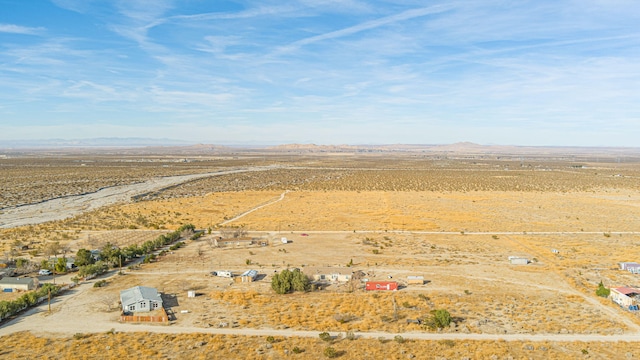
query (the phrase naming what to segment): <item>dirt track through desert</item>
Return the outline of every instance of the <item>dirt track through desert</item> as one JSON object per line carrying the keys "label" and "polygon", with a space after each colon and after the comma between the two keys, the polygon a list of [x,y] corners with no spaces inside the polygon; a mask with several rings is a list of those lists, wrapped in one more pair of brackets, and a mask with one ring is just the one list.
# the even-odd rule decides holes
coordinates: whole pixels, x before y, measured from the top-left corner
{"label": "dirt track through desert", "polygon": [[109,205],[129,201],[135,196],[159,190],[186,182],[207,177],[254,171],[264,171],[274,169],[273,165],[268,167],[253,167],[199,174],[174,176],[155,178],[144,182],[105,188],[96,192],[53,199],[39,203],[22,206],[3,210],[0,216],[0,228],[9,228],[42,223],[50,221],[61,220]]}

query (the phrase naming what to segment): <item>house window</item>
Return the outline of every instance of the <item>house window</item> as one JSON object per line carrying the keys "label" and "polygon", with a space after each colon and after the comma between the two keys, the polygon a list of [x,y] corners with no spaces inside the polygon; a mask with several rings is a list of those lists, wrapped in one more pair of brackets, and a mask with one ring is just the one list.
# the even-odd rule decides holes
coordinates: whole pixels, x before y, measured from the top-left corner
{"label": "house window", "polygon": [[147,303],[144,302],[140,303],[140,307],[143,308],[147,307],[146,306],[146,304]]}
{"label": "house window", "polygon": [[129,305],[128,309],[130,310],[128,311],[135,311],[135,305]]}
{"label": "house window", "polygon": [[154,302],[153,304],[152,302],[152,306],[154,309],[158,308],[158,305],[160,305],[156,302]]}

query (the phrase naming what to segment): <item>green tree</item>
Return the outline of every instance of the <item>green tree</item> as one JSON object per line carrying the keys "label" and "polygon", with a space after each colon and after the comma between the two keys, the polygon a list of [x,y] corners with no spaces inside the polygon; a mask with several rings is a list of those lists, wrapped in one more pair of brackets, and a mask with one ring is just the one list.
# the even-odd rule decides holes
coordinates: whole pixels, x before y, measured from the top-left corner
{"label": "green tree", "polygon": [[51,264],[47,259],[43,259],[40,264],[40,268],[43,269],[51,270]]}
{"label": "green tree", "polygon": [[433,310],[432,313],[433,317],[438,328],[443,328],[449,326],[452,321],[452,318],[450,314],[447,310],[441,309],[437,309],[439,310]]}
{"label": "green tree", "polygon": [[82,248],[77,251],[74,263],[77,267],[93,264],[95,261],[90,251],[86,249]]}
{"label": "green tree", "polygon": [[19,258],[15,260],[17,269],[18,268],[23,268],[29,265],[29,260],[23,258]]}
{"label": "green tree", "polygon": [[303,292],[308,291],[310,288],[310,282],[308,277],[298,269],[296,269],[291,273],[293,273],[292,282],[292,287],[294,291],[298,291]]}
{"label": "green tree", "polygon": [[606,288],[601,281],[598,286],[597,290],[596,291],[596,295],[602,297],[608,297],[610,294],[610,289]]}
{"label": "green tree", "polygon": [[108,269],[108,265],[101,261],[99,261],[93,264],[78,267],[78,277],[85,277],[91,275],[98,275],[103,273],[107,271]]}
{"label": "green tree", "polygon": [[331,335],[327,332],[323,332],[319,334],[319,338],[324,341],[327,342],[331,342],[333,340]]}
{"label": "green tree", "polygon": [[450,314],[447,310],[443,309],[439,309],[430,311],[430,317],[424,320],[425,326],[434,329],[440,328],[444,328],[450,325],[453,320]]}
{"label": "green tree", "polygon": [[62,257],[63,258],[58,258],[54,266],[56,272],[61,273],[65,273],[67,269],[67,263],[66,258]]}
{"label": "green tree", "polygon": [[122,252],[123,256],[127,259],[131,259],[137,256],[143,255],[143,251],[137,244],[133,244],[123,249]]}
{"label": "green tree", "polygon": [[118,265],[122,259],[123,255],[121,250],[116,246],[108,242],[100,251],[100,258],[105,261],[112,265]]}
{"label": "green tree", "polygon": [[296,291],[308,291],[310,288],[310,282],[307,276],[298,269],[291,271],[286,269],[279,273],[280,274],[275,274],[272,279],[272,288],[276,293],[280,294],[284,294]]}

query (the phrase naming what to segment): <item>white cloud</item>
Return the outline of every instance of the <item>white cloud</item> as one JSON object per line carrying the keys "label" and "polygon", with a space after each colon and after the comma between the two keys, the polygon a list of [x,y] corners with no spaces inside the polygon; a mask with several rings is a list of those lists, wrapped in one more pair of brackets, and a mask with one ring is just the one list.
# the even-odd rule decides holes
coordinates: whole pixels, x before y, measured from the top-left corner
{"label": "white cloud", "polygon": [[374,29],[383,26],[415,18],[444,12],[453,8],[452,6],[442,5],[436,5],[430,7],[407,10],[400,13],[370,21],[364,22],[357,25],[334,31],[333,31],[296,41],[286,46],[279,48],[279,52],[286,52],[291,51],[303,46],[326,40],[344,37],[364,31]]}
{"label": "white cloud", "polygon": [[44,33],[45,29],[41,27],[27,27],[18,25],[10,24],[0,24],[0,33],[10,33],[14,34],[33,35],[40,35]]}

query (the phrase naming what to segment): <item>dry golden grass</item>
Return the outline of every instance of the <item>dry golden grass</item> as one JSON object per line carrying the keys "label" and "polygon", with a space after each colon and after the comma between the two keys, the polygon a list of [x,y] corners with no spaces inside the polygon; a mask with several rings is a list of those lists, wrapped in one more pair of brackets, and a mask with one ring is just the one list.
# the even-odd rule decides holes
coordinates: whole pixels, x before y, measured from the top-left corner
{"label": "dry golden grass", "polygon": [[[17,239],[38,247],[51,240],[76,246],[87,244],[89,230],[176,228],[186,222],[205,229],[275,199],[285,190],[292,190],[283,199],[231,223],[272,233],[262,235],[274,241],[285,235],[294,242],[266,247],[221,249],[208,247],[207,238],[189,242],[187,247],[112,281],[106,289],[93,290],[91,297],[141,284],[157,287],[163,292],[177,295],[174,311],[191,310],[178,316],[177,325],[205,328],[226,320],[241,327],[291,328],[316,331],[381,330],[393,332],[420,331],[419,327],[404,320],[425,316],[431,309],[448,308],[458,323],[445,332],[610,334],[630,330],[623,319],[639,320],[632,314],[619,310],[608,301],[595,298],[595,285],[602,280],[608,287],[636,283],[636,276],[615,270],[616,262],[640,260],[640,235],[614,233],[633,230],[640,215],[637,169],[630,165],[577,169],[563,163],[522,167],[516,162],[415,161],[415,171],[408,160],[398,163],[370,158],[364,163],[343,158],[332,162],[339,170],[319,169],[329,163],[304,164],[318,169],[279,169],[259,175],[246,174],[195,181],[160,193],[162,199],[108,207],[70,220],[0,231],[6,250]],[[32,356],[45,358],[104,357],[205,358],[209,355],[231,358],[280,358],[295,345],[306,350],[298,358],[319,359],[325,346],[317,339],[284,338],[267,350],[264,339],[205,335],[94,334],[80,339],[36,338],[26,333],[1,338],[8,343],[21,335],[37,348]],[[604,359],[628,352],[638,355],[638,344],[486,342],[408,342],[404,344],[365,339],[338,342],[333,346],[344,353],[341,358],[405,358],[412,353],[418,358],[434,358],[436,354],[449,358],[506,358],[583,358],[583,349]],[[424,275],[430,283],[392,293],[346,292],[346,286],[333,286],[318,292],[277,296],[269,288],[270,274],[290,266],[344,266],[352,260],[373,279],[386,279],[389,274],[402,282],[409,275]],[[252,284],[231,284],[229,280],[207,276],[210,270],[230,269],[239,272],[251,266],[268,277]],[[525,256],[536,261],[528,266],[510,266],[506,260],[509,255]],[[23,356],[19,344],[0,354],[7,358]],[[342,234],[314,233],[302,238],[297,231],[343,230]],[[186,288],[205,294],[194,299],[186,298]],[[397,233],[393,230],[432,231],[436,234]],[[143,242],[144,232],[124,242]],[[506,234],[468,234],[472,232],[511,232]],[[553,235],[530,232],[572,232]],[[342,323],[335,318],[350,318]]]}
{"label": "dry golden grass", "polygon": [[[358,339],[354,340],[341,339],[328,344],[318,338],[276,337],[273,343],[269,344],[264,337],[254,337],[199,334],[157,334],[128,332],[111,334],[78,334],[74,337],[67,338],[36,336],[29,333],[18,333],[0,338],[0,356],[4,359],[113,359],[117,358],[191,359],[280,359],[284,358],[303,359],[324,359],[323,351],[328,346],[335,348],[340,355],[339,359],[458,359],[462,358],[483,359],[565,359],[588,358],[634,358],[640,351],[640,344],[623,342],[612,343],[604,342],[585,343],[581,342],[462,341],[418,341],[408,340],[402,343],[391,340]],[[294,346],[303,351],[296,355],[293,351]]]}
{"label": "dry golden grass", "polygon": [[[634,221],[640,216],[640,207],[635,205],[640,198],[640,193],[628,190],[612,190],[595,193],[589,192],[554,193],[480,191],[447,193],[404,191],[389,192],[379,191],[294,191],[287,193],[283,200],[251,213],[230,225],[246,224],[249,229],[279,231],[341,230],[346,231],[361,230],[462,231],[466,232],[481,231],[534,232],[538,231],[567,232],[580,232],[635,231]],[[199,197],[142,202],[98,210],[58,224],[58,228],[96,230],[135,228],[146,229],[162,228],[173,229],[185,223],[191,223],[201,228],[213,226],[271,200],[277,199],[282,192],[270,191],[245,191],[247,192],[213,193]]]}

